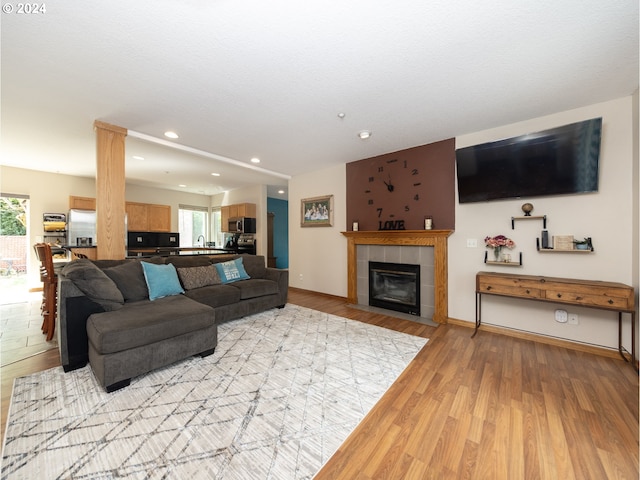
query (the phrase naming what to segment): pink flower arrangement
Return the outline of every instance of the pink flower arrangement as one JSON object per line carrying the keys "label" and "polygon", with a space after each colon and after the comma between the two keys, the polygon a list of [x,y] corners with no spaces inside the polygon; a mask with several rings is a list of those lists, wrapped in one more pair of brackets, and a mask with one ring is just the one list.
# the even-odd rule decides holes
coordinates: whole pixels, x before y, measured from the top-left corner
{"label": "pink flower arrangement", "polygon": [[487,236],[484,240],[485,244],[488,248],[500,248],[505,247],[511,249],[515,247],[515,242],[503,235],[498,235],[494,237]]}

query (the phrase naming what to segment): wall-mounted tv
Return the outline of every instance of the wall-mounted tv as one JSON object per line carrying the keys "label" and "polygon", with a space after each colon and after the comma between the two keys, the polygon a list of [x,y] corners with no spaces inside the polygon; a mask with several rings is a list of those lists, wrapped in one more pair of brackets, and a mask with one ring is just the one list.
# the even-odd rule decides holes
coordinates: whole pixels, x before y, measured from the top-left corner
{"label": "wall-mounted tv", "polygon": [[598,191],[598,171],[602,126],[602,117],[588,120],[518,137],[462,148],[456,150],[456,161],[459,203],[479,202],[500,199],[594,192]]}

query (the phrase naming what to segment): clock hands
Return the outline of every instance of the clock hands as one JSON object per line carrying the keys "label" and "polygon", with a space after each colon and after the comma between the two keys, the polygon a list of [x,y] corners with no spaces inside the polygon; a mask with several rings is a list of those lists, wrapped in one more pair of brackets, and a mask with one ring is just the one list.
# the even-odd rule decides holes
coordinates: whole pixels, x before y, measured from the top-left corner
{"label": "clock hands", "polygon": [[387,182],[383,180],[383,183],[386,185],[389,192],[393,192],[394,190],[394,186],[391,182],[391,179],[389,175],[389,180],[388,184]]}

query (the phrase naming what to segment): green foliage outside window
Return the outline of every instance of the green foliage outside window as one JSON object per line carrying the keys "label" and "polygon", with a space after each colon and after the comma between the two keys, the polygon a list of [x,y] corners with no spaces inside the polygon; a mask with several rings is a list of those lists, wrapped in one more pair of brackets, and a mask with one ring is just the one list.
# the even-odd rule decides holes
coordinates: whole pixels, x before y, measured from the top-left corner
{"label": "green foliage outside window", "polygon": [[26,235],[26,209],[27,199],[4,197],[0,197],[0,234],[7,236],[22,236]]}

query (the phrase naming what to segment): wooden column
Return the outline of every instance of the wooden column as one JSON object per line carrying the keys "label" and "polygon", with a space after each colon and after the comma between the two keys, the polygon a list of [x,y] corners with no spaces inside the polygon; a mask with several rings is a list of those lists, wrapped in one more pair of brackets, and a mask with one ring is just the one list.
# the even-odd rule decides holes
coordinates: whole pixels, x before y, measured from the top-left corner
{"label": "wooden column", "polygon": [[434,280],[435,300],[433,321],[443,324],[448,322],[448,237],[454,232],[450,230],[413,230],[395,231],[354,231],[341,232],[347,239],[347,256],[348,292],[347,301],[354,304],[358,304],[357,291],[357,245],[377,245],[426,246],[434,247]]}
{"label": "wooden column", "polygon": [[125,138],[127,134],[127,129],[98,121],[94,121],[94,128],[96,132],[97,148],[97,170],[96,177],[97,259],[122,259],[126,256],[125,237]]}

